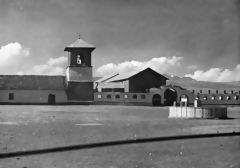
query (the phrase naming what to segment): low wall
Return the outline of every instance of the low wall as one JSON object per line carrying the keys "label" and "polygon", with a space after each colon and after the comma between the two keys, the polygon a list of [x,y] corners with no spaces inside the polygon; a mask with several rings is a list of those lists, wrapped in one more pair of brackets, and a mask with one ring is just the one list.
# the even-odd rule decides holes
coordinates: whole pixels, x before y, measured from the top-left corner
{"label": "low wall", "polygon": [[223,119],[227,118],[227,108],[215,107],[207,108],[206,106],[205,108],[201,107],[193,107],[175,106],[171,106],[173,107],[169,107],[169,118],[200,118],[211,119],[218,118]]}
{"label": "low wall", "polygon": [[236,93],[237,94],[224,94],[220,93],[222,94],[200,94],[196,96],[200,100],[202,105],[240,105],[240,95]]}
{"label": "low wall", "polygon": [[94,95],[94,100],[95,104],[133,104],[148,105],[152,105],[152,98],[154,94],[150,93],[132,93],[114,92],[95,92]]}

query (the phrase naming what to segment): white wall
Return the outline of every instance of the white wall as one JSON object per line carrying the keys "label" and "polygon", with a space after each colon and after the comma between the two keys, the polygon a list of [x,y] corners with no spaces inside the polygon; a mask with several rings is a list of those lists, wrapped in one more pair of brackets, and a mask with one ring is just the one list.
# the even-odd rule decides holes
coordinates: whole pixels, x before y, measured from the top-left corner
{"label": "white wall", "polygon": [[66,77],[67,81],[80,81],[91,82],[93,81],[92,76],[92,67],[68,67],[66,71]]}

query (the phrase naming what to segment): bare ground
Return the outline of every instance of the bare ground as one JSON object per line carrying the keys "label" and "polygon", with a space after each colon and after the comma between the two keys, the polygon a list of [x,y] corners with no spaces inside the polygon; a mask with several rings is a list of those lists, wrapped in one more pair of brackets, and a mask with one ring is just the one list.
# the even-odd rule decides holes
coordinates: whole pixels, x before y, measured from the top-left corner
{"label": "bare ground", "polygon": [[[205,120],[183,119],[167,119],[168,111],[167,107],[120,106],[119,106],[0,106],[0,153],[22,150],[28,150],[86,143],[125,139],[129,139],[158,136],[204,133],[227,132],[240,131],[240,107],[233,107],[228,109],[228,114],[231,119],[225,120]],[[100,168],[107,167],[111,168],[130,167],[162,167],[166,168],[175,167],[209,167],[224,168],[229,167],[236,168],[240,167],[240,137],[225,137],[223,138],[200,139],[163,142],[110,147],[68,152],[3,159],[0,160],[0,168],[51,168],[55,167],[60,168],[83,168]]]}

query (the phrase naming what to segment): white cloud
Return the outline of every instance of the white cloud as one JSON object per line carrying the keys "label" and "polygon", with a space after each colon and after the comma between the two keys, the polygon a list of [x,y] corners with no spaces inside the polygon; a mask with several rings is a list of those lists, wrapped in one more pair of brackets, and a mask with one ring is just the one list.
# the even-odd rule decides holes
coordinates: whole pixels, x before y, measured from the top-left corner
{"label": "white cloud", "polygon": [[55,66],[66,66],[67,64],[66,63],[67,61],[67,57],[61,56],[63,57],[54,58],[50,58],[47,63],[48,65]]}
{"label": "white cloud", "polygon": [[165,73],[169,71],[171,69],[173,69],[179,66],[182,59],[182,57],[179,57],[174,56],[170,57],[163,57],[153,58],[150,60],[145,62],[135,61],[128,61],[117,64],[111,63],[104,65],[98,68],[97,71],[96,70],[98,76],[103,76],[112,74],[117,73],[130,73],[136,71],[142,70],[148,67],[149,67],[159,72],[160,73]]}
{"label": "white cloud", "polygon": [[187,74],[184,76],[189,77],[190,77],[197,80],[202,81],[222,82],[240,81],[240,64],[238,64],[233,70],[217,68],[212,68],[204,72],[203,70],[198,70],[196,71],[192,74]]}
{"label": "white cloud", "polygon": [[50,58],[47,62],[48,63],[40,65],[36,65],[33,67],[33,71],[32,73],[36,75],[64,75],[65,73],[65,68],[67,65],[67,57],[65,57],[61,56],[63,57],[54,58]]}
{"label": "white cloud", "polygon": [[20,43],[16,42],[12,43],[10,43],[6,45],[1,47],[0,50],[0,68],[9,67],[19,64],[25,60],[22,58],[29,56],[30,52],[29,49],[23,47]]}
{"label": "white cloud", "polygon": [[188,68],[186,69],[194,70],[198,69],[198,66],[194,65],[190,65],[186,67]]}

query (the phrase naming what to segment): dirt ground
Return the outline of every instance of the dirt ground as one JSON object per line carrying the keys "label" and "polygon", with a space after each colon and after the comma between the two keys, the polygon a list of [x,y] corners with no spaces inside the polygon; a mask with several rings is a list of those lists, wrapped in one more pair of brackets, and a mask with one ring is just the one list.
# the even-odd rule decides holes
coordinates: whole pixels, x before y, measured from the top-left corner
{"label": "dirt ground", "polygon": [[[17,151],[22,150],[30,150],[61,146],[116,140],[131,139],[158,136],[205,133],[228,132],[240,131],[240,107],[234,107],[228,108],[228,115],[231,119],[223,120],[179,119],[168,119],[168,107],[122,106],[43,106],[9,106],[5,105],[0,107],[0,153]],[[0,159],[0,168],[104,168],[128,168],[132,167],[139,168],[172,168],[183,167],[200,168],[204,167],[223,168],[240,168],[240,137],[225,137],[223,138],[195,139],[175,141],[128,145],[66,152],[5,159]]]}

